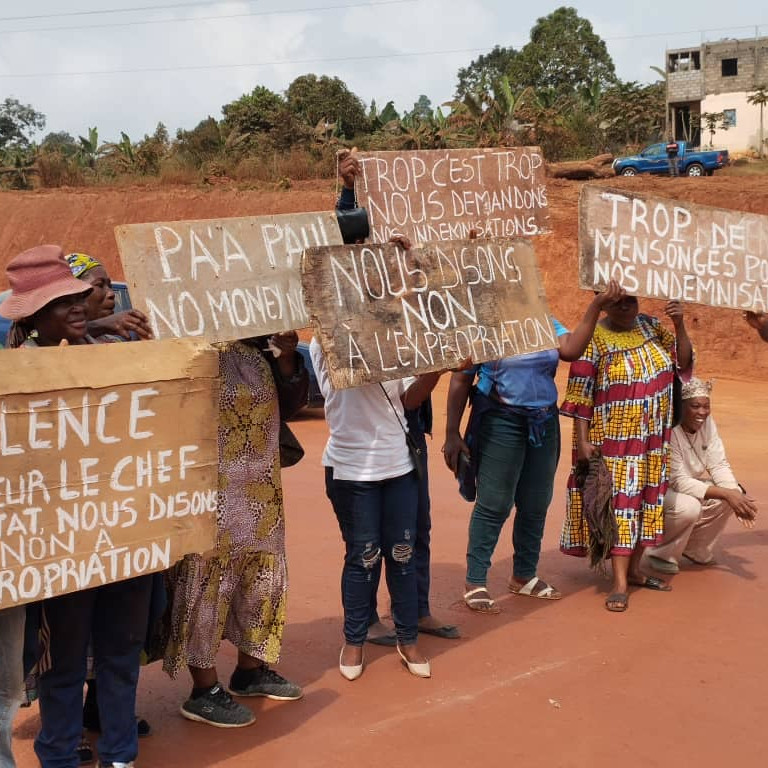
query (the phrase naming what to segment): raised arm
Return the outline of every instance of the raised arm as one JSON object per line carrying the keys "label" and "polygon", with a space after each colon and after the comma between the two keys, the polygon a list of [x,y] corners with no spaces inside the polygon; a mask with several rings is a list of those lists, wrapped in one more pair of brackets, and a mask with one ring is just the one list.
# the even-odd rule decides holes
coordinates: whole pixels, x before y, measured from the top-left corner
{"label": "raised arm", "polygon": [[603,308],[627,294],[615,280],[611,280],[606,290],[596,295],[588,306],[581,321],[573,331],[559,337],[559,351],[560,359],[571,362],[579,359],[584,352],[593,334],[601,312]]}
{"label": "raised arm", "polygon": [[693,348],[684,323],[684,313],[683,304],[679,301],[670,301],[666,304],[665,313],[672,321],[675,331],[677,355],[677,366],[680,371],[687,371],[691,369],[693,358]]}

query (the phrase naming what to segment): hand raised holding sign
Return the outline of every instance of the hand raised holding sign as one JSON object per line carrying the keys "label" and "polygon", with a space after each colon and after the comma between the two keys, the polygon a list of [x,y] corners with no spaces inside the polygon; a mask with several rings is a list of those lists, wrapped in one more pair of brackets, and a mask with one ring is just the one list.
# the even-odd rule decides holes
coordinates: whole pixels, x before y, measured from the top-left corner
{"label": "hand raised holding sign", "polygon": [[357,150],[355,146],[352,150],[344,149],[337,151],[338,173],[342,180],[345,187],[349,189],[354,189],[356,177],[359,175],[361,169],[359,161],[356,154]]}

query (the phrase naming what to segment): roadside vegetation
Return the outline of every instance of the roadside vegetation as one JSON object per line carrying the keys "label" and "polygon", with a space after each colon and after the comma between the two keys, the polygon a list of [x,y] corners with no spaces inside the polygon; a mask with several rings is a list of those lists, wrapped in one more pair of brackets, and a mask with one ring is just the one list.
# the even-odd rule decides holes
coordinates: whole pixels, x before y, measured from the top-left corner
{"label": "roadside vegetation", "polygon": [[585,159],[608,152],[632,151],[645,143],[665,137],[665,83],[661,80],[647,85],[619,80],[605,43],[573,8],[562,7],[537,21],[524,48],[517,50],[498,46],[457,71],[454,99],[436,106],[423,94],[409,110],[399,114],[392,102],[365,104],[340,78],[306,73],[292,81],[282,94],[260,85],[222,108],[220,116],[206,116],[196,127],[171,134],[162,122],[152,134],[136,140],[122,132],[118,140],[103,141],[97,127],[84,127],[81,136],[54,130],[37,142],[31,140],[46,128],[46,116],[9,96],[0,103],[0,186],[15,188],[134,184],[138,183],[193,184],[233,180],[243,185],[269,183],[288,189],[294,181],[334,177],[336,151],[344,146],[370,150],[428,149],[479,146],[540,145],[549,162]]}

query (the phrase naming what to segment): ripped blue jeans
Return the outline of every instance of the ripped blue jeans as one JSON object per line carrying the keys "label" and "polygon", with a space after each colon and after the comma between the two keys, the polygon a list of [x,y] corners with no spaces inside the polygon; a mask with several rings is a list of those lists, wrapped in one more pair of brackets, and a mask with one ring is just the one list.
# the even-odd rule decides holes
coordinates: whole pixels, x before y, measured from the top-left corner
{"label": "ripped blue jeans", "polygon": [[345,545],[345,555],[341,581],[341,591],[344,614],[344,633],[347,644],[362,646],[366,639],[373,594],[378,585],[378,574],[383,559],[387,586],[390,594],[393,618],[399,644],[407,645],[416,643],[418,630],[418,599],[414,553],[418,498],[418,479],[415,471],[399,477],[378,481],[351,481],[333,479],[333,468],[326,467],[326,492],[333,506]]}

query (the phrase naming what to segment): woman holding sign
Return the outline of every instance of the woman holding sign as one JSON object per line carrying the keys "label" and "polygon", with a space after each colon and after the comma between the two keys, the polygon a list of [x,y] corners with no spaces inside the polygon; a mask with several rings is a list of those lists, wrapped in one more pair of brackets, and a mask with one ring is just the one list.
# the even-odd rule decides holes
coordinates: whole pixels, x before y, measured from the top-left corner
{"label": "woman holding sign", "polygon": [[[308,376],[301,357],[296,351],[298,336],[293,332],[229,343],[220,347],[219,364],[220,373],[219,476],[216,549],[206,555],[189,555],[171,570],[172,597],[170,641],[166,650],[164,669],[173,676],[186,665],[192,677],[192,690],[180,713],[187,719],[223,728],[245,727],[256,721],[251,709],[234,700],[231,695],[295,701],[303,696],[301,687],[286,679],[269,666],[279,661],[286,612],[287,572],[279,439],[280,420],[292,416],[307,399]],[[237,648],[237,665],[226,688],[219,682],[216,660],[221,641],[227,639]]]}
{"label": "woman holding sign", "polygon": [[[502,528],[514,506],[516,510],[512,535],[514,551],[512,573],[507,587],[514,594],[549,600],[559,599],[562,595],[554,586],[539,578],[537,571],[547,511],[552,498],[554,479],[560,452],[560,432],[557,411],[557,391],[554,379],[559,360],[576,361],[588,345],[602,308],[623,296],[623,290],[612,280],[608,290],[594,298],[576,329],[572,333],[554,321],[560,348],[488,362],[452,376],[447,403],[446,440],[443,448],[446,464],[456,475],[462,471],[461,462],[468,463],[471,452],[471,473],[476,482],[476,502],[470,517],[464,601],[468,608],[482,613],[496,613],[500,610],[487,589],[487,575]],[[466,443],[460,436],[460,422],[476,376],[478,384],[472,395],[472,411]]]}
{"label": "woman holding sign", "polygon": [[624,296],[605,306],[605,315],[600,321],[584,354],[571,365],[567,391],[560,413],[575,419],[573,437],[573,467],[568,484],[567,511],[561,538],[561,551],[582,557],[588,553],[590,535],[584,513],[584,495],[575,473],[577,461],[587,461],[598,453],[602,455],[612,481],[612,509],[616,519],[616,530],[610,552],[613,570],[613,590],[605,602],[608,611],[621,612],[628,608],[628,585],[663,591],[671,589],[664,581],[641,574],[640,563],[644,548],[662,544],[664,530],[663,501],[668,482],[669,449],[672,424],[673,383],[676,373],[683,380],[690,378],[693,361],[693,349],[685,327],[682,303],[669,301],[665,311],[676,331],[671,333],[655,318],[638,313],[638,300],[631,296]]}
{"label": "woman holding sign", "polygon": [[[46,599],[42,604],[42,633],[45,647],[38,669],[41,730],[35,741],[35,751],[43,768],[74,768],[81,763],[77,754],[82,728],[82,698],[89,642],[92,638],[96,674],[99,684],[99,706],[101,726],[98,748],[101,767],[131,764],[138,752],[135,705],[140,653],[145,640],[152,579],[150,575]],[[8,336],[10,346],[31,348],[96,343],[87,333],[85,301],[93,288],[74,278],[59,246],[42,245],[16,256],[6,267],[12,293],[0,307],[0,313],[14,321]]]}
{"label": "woman holding sign", "polygon": [[323,352],[317,340],[313,338],[310,349],[313,364],[325,402],[325,412],[330,434],[323,456],[327,494],[333,506],[345,546],[341,585],[345,641],[339,657],[339,671],[350,682],[362,676],[364,665],[363,647],[369,630],[371,607],[378,582],[377,573],[384,561],[396,632],[397,652],[410,673],[423,679],[431,676],[430,664],[418,648],[419,614],[415,548],[421,455],[408,434],[404,410],[417,408],[429,395],[439,379],[440,373],[430,373],[414,378],[344,389],[333,389]]}

